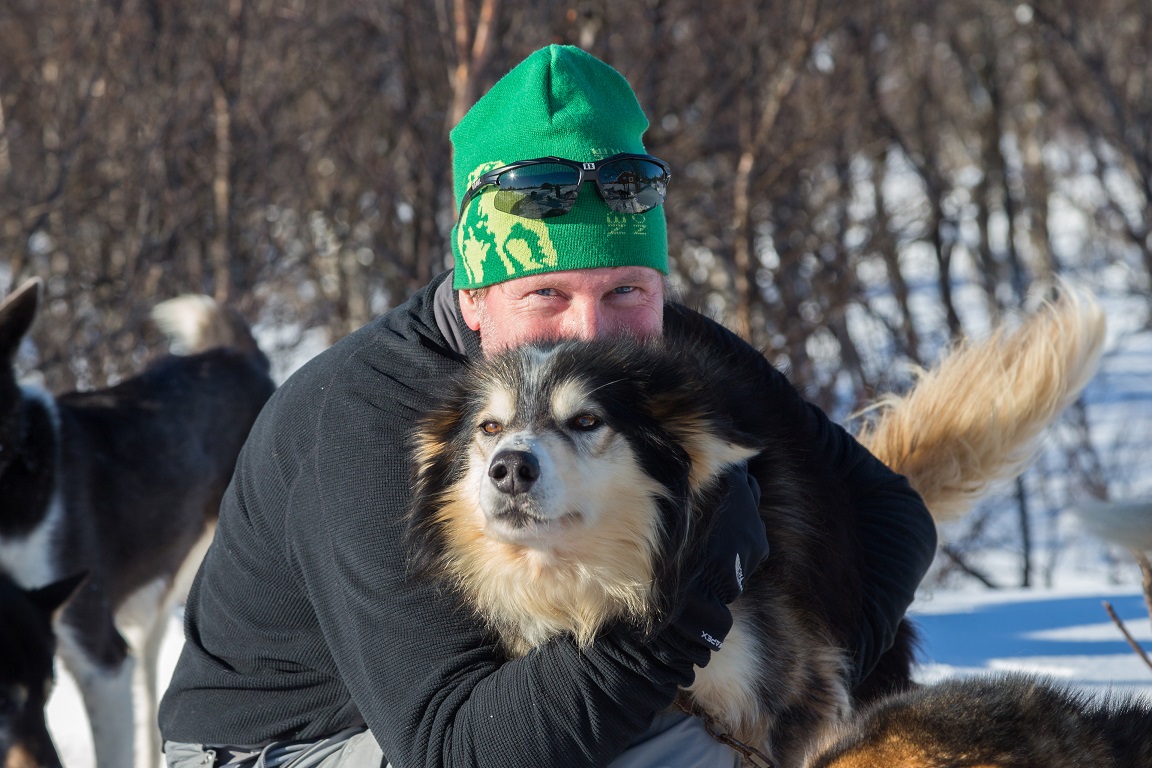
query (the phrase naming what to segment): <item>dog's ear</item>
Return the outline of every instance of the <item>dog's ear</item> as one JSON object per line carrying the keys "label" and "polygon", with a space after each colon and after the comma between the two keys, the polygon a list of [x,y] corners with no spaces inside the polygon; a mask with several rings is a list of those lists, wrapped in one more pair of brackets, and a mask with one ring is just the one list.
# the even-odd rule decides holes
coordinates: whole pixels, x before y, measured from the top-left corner
{"label": "dog's ear", "polygon": [[14,358],[21,341],[31,326],[35,318],[42,290],[43,282],[40,278],[32,278],[22,284],[0,304],[0,355],[11,362]]}
{"label": "dog's ear", "polygon": [[49,617],[73,594],[79,585],[87,576],[87,571],[82,571],[39,588],[28,591],[29,600],[45,615]]}
{"label": "dog's ear", "polygon": [[694,493],[708,486],[731,466],[756,456],[760,451],[751,438],[743,439],[741,435],[731,435],[720,433],[709,419],[682,419],[675,429],[679,443],[690,458],[689,485]]}
{"label": "dog's ear", "polygon": [[716,400],[715,383],[709,376],[715,372],[692,358],[689,353],[675,352],[657,359],[653,370],[645,384],[647,391],[645,409],[651,422],[667,433],[668,439],[682,450],[689,460],[688,484],[690,492],[697,493],[731,466],[756,456],[762,449],[762,443],[751,435],[736,428]]}

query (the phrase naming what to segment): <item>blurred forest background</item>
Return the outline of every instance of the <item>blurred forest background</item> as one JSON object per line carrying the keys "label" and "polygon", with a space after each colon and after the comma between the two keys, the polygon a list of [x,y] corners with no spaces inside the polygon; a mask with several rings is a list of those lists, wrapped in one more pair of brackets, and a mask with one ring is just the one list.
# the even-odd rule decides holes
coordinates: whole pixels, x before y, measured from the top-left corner
{"label": "blurred forest background", "polygon": [[[772,355],[815,400],[838,415],[908,381],[908,363],[929,364],[948,341],[1022,307],[1057,274],[1135,298],[1148,297],[1152,274],[1152,8],[1148,0],[790,0],[551,0],[535,3],[493,0],[5,0],[0,6],[0,292],[33,275],[46,279],[48,303],[34,331],[37,368],[52,391],[110,384],[138,370],[160,347],[147,318],[153,303],[180,293],[200,291],[232,304],[272,333],[284,356],[305,337],[329,343],[403,300],[451,262],[447,238],[454,216],[448,131],[476,98],[528,53],[551,42],[578,44],[623,72],[652,121],[645,145],[674,168],[667,208],[674,285],[685,300],[722,319]],[[1110,494],[1095,447],[1082,431],[1067,460],[1092,496]],[[978,576],[958,545],[951,563]],[[1022,485],[1019,538],[1029,538]]]}

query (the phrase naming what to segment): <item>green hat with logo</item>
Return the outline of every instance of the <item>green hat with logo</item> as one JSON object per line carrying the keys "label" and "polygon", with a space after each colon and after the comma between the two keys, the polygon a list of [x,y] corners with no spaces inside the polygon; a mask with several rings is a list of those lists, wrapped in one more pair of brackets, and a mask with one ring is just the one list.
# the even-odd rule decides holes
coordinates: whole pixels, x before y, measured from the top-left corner
{"label": "green hat with logo", "polygon": [[[457,207],[472,182],[487,171],[521,160],[555,156],[586,163],[621,153],[646,153],[641,138],[649,124],[628,82],[616,70],[582,50],[571,46],[551,45],[533,53],[497,82],[468,112],[452,131],[454,191]],[[495,210],[491,188],[472,198],[452,232],[452,249],[455,261],[454,288],[477,288],[528,275],[554,271],[611,266],[647,266],[668,274],[668,257],[666,227],[663,206],[638,214],[620,214],[609,209],[592,185],[585,184],[571,212],[546,219],[530,219]]]}

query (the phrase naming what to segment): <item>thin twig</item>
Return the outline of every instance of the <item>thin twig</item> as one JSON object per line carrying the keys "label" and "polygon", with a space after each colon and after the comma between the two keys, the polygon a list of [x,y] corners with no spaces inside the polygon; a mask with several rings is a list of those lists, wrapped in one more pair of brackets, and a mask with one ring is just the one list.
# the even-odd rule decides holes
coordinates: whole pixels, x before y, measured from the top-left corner
{"label": "thin twig", "polygon": [[1152,564],[1145,553],[1140,551],[1134,551],[1133,554],[1140,568],[1142,575],[1142,587],[1144,595],[1145,604],[1149,614],[1149,618],[1152,619]]}
{"label": "thin twig", "polygon": [[1000,589],[999,585],[992,581],[991,578],[967,562],[961,553],[954,547],[948,544],[944,544],[940,548],[941,551],[951,562],[955,566],[965,573],[981,582],[987,587],[991,589]]}
{"label": "thin twig", "polygon": [[1133,649],[1149,668],[1152,669],[1152,661],[1144,650],[1135,640],[1126,628],[1124,624],[1108,601],[1103,601],[1103,606]]}

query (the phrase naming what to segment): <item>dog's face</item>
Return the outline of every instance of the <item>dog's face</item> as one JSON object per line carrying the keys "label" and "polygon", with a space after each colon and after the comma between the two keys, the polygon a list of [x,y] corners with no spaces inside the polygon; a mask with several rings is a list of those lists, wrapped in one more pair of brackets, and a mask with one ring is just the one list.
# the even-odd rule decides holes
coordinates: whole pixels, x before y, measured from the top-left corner
{"label": "dog's face", "polygon": [[[643,624],[658,618],[661,589],[671,588],[698,499],[722,469],[755,453],[717,424],[690,366],[657,343],[623,339],[611,341],[550,343],[523,347],[479,364],[420,426],[416,447],[417,497],[412,520],[421,564],[449,577],[470,596],[490,622],[502,628],[515,617],[532,615],[542,624],[523,630],[535,639],[567,630],[586,641],[605,620],[623,615]],[[576,626],[567,625],[565,616],[576,616]]]}
{"label": "dog's face", "polygon": [[0,625],[4,628],[0,635],[0,765],[4,768],[59,768],[60,762],[50,737],[45,720],[44,708],[52,689],[55,642],[51,624],[53,612],[72,594],[83,575],[70,577],[38,589],[25,591],[0,572]]}
{"label": "dog's face", "polygon": [[[474,522],[487,539],[521,548],[528,557],[563,558],[568,551],[586,546],[588,537],[603,539],[605,545],[617,540],[652,541],[657,535],[657,521],[648,510],[654,500],[666,491],[643,472],[624,425],[603,398],[596,398],[598,383],[590,377],[494,376],[477,394],[471,416],[472,436],[463,447],[467,471],[456,488],[464,504],[473,507]],[[517,375],[548,368],[549,353],[530,349],[520,361],[527,364]]]}

